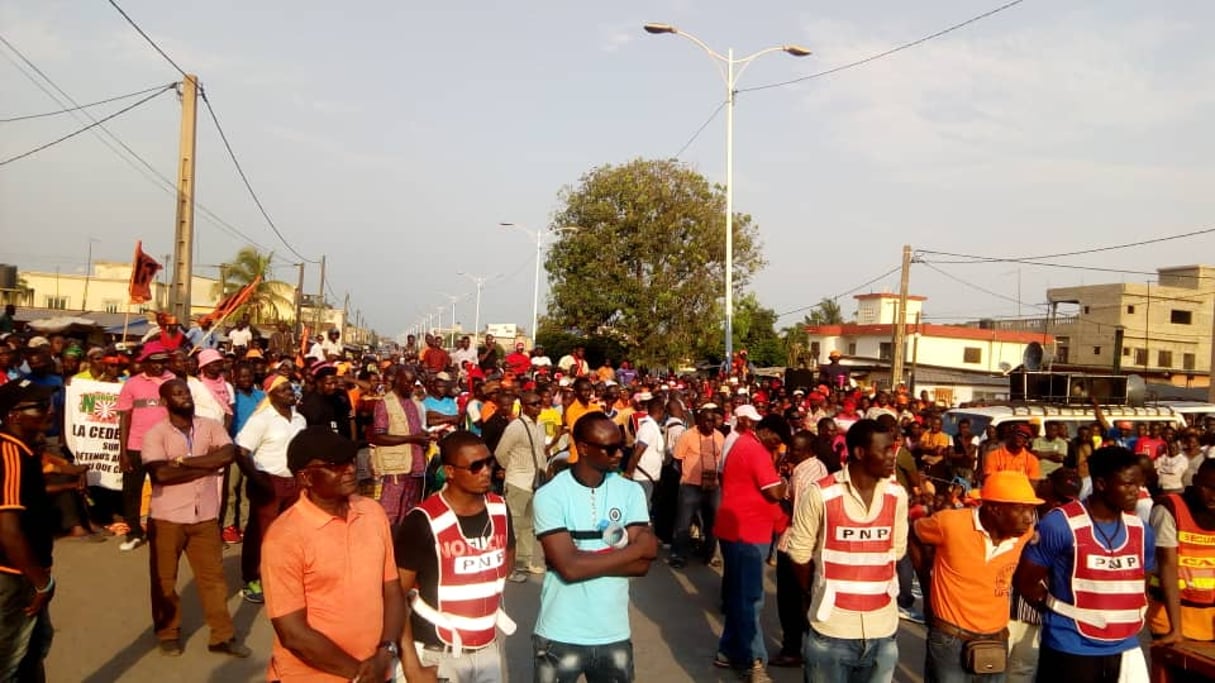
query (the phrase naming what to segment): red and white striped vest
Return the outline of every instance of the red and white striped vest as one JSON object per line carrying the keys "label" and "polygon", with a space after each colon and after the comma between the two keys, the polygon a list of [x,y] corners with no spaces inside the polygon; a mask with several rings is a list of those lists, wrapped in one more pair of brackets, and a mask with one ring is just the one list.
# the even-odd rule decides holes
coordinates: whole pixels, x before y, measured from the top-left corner
{"label": "red and white striped vest", "polygon": [[436,624],[436,633],[446,645],[474,649],[490,644],[496,638],[495,627],[506,576],[510,569],[506,564],[507,528],[507,506],[501,497],[492,493],[486,493],[486,506],[490,521],[489,535],[485,538],[466,538],[461,531],[457,518],[440,493],[426,498],[418,507],[427,515],[434,538],[438,563],[437,610],[459,633],[458,641],[448,628]]}
{"label": "red and white striped vest", "polygon": [[1095,536],[1093,522],[1081,502],[1074,501],[1061,507],[1073,537],[1073,568],[1071,580],[1073,605],[1053,598],[1047,601],[1050,609],[1075,621],[1077,630],[1083,637],[1102,642],[1117,642],[1137,635],[1143,627],[1146,606],[1145,585],[1145,534],[1142,520],[1136,515],[1122,513],[1121,518],[1126,530],[1124,541],[1117,548],[1106,549]]}
{"label": "red and white striped vest", "polygon": [[817,621],[827,621],[833,608],[859,612],[872,612],[888,606],[898,591],[894,550],[894,531],[898,498],[896,484],[884,480],[875,494],[875,504],[880,507],[872,521],[855,520],[848,515],[844,503],[847,490],[832,475],[816,483],[825,503],[820,571],[825,585],[825,593],[816,616]]}

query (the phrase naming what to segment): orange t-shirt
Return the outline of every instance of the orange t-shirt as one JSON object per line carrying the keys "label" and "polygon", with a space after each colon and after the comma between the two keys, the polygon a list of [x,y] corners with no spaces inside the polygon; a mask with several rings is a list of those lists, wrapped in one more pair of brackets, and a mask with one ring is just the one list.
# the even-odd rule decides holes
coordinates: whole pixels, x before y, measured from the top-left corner
{"label": "orange t-shirt", "polygon": [[[355,659],[362,660],[374,654],[381,639],[384,612],[383,583],[399,580],[389,523],[382,507],[371,499],[352,495],[346,519],[335,518],[311,502],[305,491],[298,501],[275,520],[268,530],[263,543],[261,569],[267,615],[271,620],[305,609],[309,626],[323,634]],[[276,635],[266,679],[292,683],[341,683],[348,679],[315,670],[286,649]]]}
{"label": "orange t-shirt", "polygon": [[563,419],[563,423],[566,429],[570,433],[569,450],[569,458],[568,460],[570,464],[577,462],[578,456],[576,446],[573,440],[572,433],[573,427],[579,418],[588,413],[595,412],[602,412],[602,408],[596,402],[590,402],[584,407],[581,402],[575,399],[565,410]]}
{"label": "orange t-shirt", "polygon": [[1028,448],[1023,449],[1021,453],[1016,455],[1011,453],[1003,446],[990,452],[985,455],[983,473],[986,476],[998,471],[1015,471],[1024,473],[1031,481],[1042,479],[1038,458],[1032,454]]}
{"label": "orange t-shirt", "polygon": [[914,532],[919,540],[936,548],[932,571],[930,597],[933,614],[944,622],[969,631],[986,634],[1000,631],[1008,625],[1010,612],[1011,582],[1023,550],[1034,533],[1032,528],[1016,539],[1009,539],[994,547],[990,538],[982,529],[978,519],[978,508],[945,510],[915,522]]}

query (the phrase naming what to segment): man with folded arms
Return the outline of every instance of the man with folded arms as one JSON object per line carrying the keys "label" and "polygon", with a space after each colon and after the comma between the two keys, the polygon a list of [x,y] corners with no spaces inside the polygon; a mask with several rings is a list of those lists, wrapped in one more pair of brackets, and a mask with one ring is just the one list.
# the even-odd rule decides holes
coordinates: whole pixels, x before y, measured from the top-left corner
{"label": "man with folded arms", "polygon": [[189,386],[184,380],[173,379],[162,384],[159,390],[162,404],[168,410],[168,417],[152,427],[144,437],[142,457],[153,483],[148,532],[151,557],[151,600],[154,626],[162,654],[170,657],[182,655],[180,599],[176,587],[181,553],[186,553],[211,634],[208,650],[244,658],[252,652],[235,640],[235,630],[226,603],[228,593],[223,571],[222,542],[218,522],[222,473],[233,460],[235,449],[222,423],[196,414]]}
{"label": "man with folded arms", "polygon": [[275,639],[267,679],[284,683],[313,683],[380,682],[388,680],[403,628],[405,607],[394,556],[392,538],[387,516],[375,501],[358,496],[355,469],[357,445],[324,426],[311,426],[298,433],[288,446],[287,461],[300,486],[299,500],[276,519],[266,533],[261,569],[267,613],[275,630]]}

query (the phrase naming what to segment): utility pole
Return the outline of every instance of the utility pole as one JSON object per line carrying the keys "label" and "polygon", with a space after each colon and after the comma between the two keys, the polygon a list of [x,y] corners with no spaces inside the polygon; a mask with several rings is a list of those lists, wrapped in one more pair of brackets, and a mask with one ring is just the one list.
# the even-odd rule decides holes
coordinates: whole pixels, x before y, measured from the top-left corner
{"label": "utility pole", "polygon": [[171,313],[187,324],[191,313],[192,262],[193,258],[196,125],[198,83],[196,75],[188,74],[183,77],[181,88],[182,114],[179,147],[180,151],[174,247],[173,281],[170,292],[169,308]]}
{"label": "utility pole", "polygon": [[326,257],[322,254],[320,265],[320,275],[317,306],[315,311],[316,323],[314,331],[319,331],[323,315],[322,308],[325,308],[325,295]]}
{"label": "utility pole", "polygon": [[341,325],[341,338],[344,344],[347,340],[347,319],[349,307],[350,296],[348,292],[344,295],[343,311]]}
{"label": "utility pole", "polygon": [[302,338],[303,325],[302,314],[302,309],[304,285],[305,267],[305,263],[301,262],[297,264],[298,270],[298,282],[294,298],[295,320],[295,339],[297,347]]}
{"label": "utility pole", "polygon": [[912,257],[912,249],[910,245],[904,245],[903,249],[899,296],[893,330],[891,378],[891,389],[895,388],[903,379],[905,353],[907,304],[909,293],[909,280]]}

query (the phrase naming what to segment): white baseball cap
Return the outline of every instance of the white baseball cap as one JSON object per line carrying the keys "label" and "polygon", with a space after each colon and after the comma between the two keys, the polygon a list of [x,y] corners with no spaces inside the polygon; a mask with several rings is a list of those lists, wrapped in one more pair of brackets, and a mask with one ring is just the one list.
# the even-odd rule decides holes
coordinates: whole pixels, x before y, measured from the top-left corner
{"label": "white baseball cap", "polygon": [[734,411],[734,417],[742,417],[757,421],[761,420],[762,418],[754,406],[750,404],[744,404],[737,407]]}

